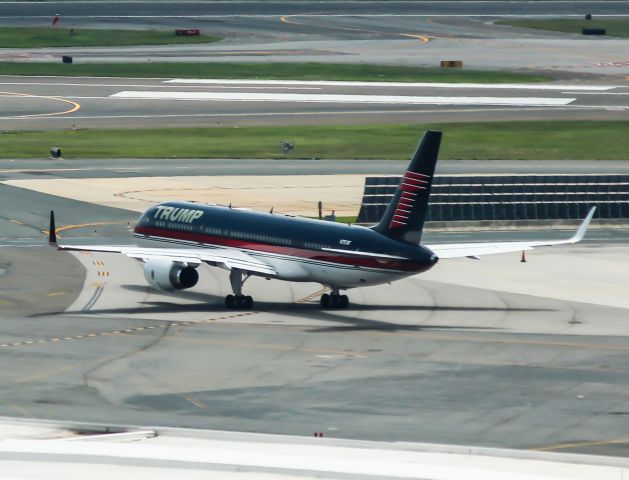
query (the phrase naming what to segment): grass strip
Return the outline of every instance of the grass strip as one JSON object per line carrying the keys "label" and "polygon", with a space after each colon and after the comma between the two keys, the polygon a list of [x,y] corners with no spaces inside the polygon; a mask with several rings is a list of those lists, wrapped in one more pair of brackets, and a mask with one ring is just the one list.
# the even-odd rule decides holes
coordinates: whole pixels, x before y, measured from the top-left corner
{"label": "grass strip", "polygon": [[[542,121],[538,122],[503,122],[395,125],[242,127],[134,129],[84,129],[65,131],[7,131],[0,133],[0,158],[39,158],[47,156],[50,146],[61,147],[64,158],[249,158],[392,159],[408,159],[424,131],[430,128],[444,131],[441,159],[478,159],[482,160],[503,159],[539,160],[570,159],[602,159],[629,160],[629,121]],[[280,141],[295,142],[296,150],[286,155],[280,153]]]}
{"label": "grass strip", "polygon": [[56,47],[122,46],[205,43],[220,41],[221,37],[205,35],[193,36],[176,36],[174,29],[166,31],[152,30],[89,29],[77,28],[42,27],[0,27],[0,45],[4,48],[31,48]]}
{"label": "grass strip", "polygon": [[392,66],[310,63],[141,63],[64,64],[60,63],[40,63],[0,62],[0,75],[64,76],[123,77],[168,78],[270,79],[360,81],[438,82],[471,83],[526,83],[550,81],[550,77],[505,71],[479,71],[471,70]]}
{"label": "grass strip", "polygon": [[495,23],[505,25],[527,28],[581,34],[583,28],[603,28],[607,30],[607,35],[617,37],[629,37],[629,19],[594,19],[590,21],[583,19],[528,19],[524,20],[502,20]]}

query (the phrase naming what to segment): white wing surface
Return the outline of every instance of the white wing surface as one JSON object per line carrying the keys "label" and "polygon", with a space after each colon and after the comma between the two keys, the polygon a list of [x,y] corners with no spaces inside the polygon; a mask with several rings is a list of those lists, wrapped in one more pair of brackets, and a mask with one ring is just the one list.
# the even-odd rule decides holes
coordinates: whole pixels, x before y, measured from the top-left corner
{"label": "white wing surface", "polygon": [[229,270],[236,269],[248,272],[273,276],[277,274],[274,268],[268,264],[238,250],[229,248],[200,249],[146,248],[134,246],[74,245],[56,245],[59,250],[108,252],[119,253],[138,260],[147,261],[153,259],[165,259],[177,263],[192,265],[198,265],[204,263]]}
{"label": "white wing surface", "polygon": [[582,240],[585,234],[597,207],[593,207],[588,214],[573,236],[564,240],[558,240],[510,242],[474,243],[425,245],[430,249],[441,259],[468,257],[475,258],[484,255],[530,250],[536,247],[560,245],[565,244],[573,244]]}

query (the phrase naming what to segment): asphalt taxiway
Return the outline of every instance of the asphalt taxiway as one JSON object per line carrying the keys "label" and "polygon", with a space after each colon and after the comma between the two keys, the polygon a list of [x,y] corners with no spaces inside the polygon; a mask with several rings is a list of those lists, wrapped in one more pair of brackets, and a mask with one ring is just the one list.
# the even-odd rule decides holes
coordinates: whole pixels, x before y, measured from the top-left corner
{"label": "asphalt taxiway", "polygon": [[537,71],[546,71],[562,78],[594,78],[608,75],[623,81],[629,72],[625,51],[626,39],[595,38],[507,27],[495,24],[495,20],[506,17],[580,17],[588,13],[598,16],[619,17],[629,16],[629,3],[625,1],[583,2],[557,2],[547,1],[525,2],[395,2],[327,2],[323,4],[307,2],[187,2],[174,6],[167,3],[124,2],[6,2],[0,17],[1,25],[47,25],[54,14],[61,14],[62,26],[74,27],[171,29],[196,27],[207,33],[225,37],[225,41],[210,44],[103,48],[33,48],[1,49],[0,59],[12,61],[60,61],[61,55],[72,55],[76,62],[212,62],[296,62],[367,63],[437,67],[441,60],[464,60],[465,68]]}
{"label": "asphalt taxiway", "polygon": [[[409,163],[405,160],[363,160],[273,159],[244,159],[240,160],[215,158],[209,159],[178,158],[126,159],[89,159],[55,160],[42,156],[41,158],[23,159],[0,159],[0,181],[43,178],[58,179],[155,177],[180,177],[209,175],[214,176],[238,175],[246,164],[248,175],[336,175],[340,174],[361,175],[399,175]],[[515,174],[566,174],[566,161],[562,160],[451,160],[440,160],[437,166],[437,174],[466,174],[475,175],[494,174],[498,175]],[[629,164],[621,161],[607,161],[569,160],[570,174],[629,174]]]}
{"label": "asphalt taxiway", "polygon": [[505,16],[580,16],[584,12],[612,17],[629,16],[629,2],[373,2],[325,2],[325,6],[308,2],[186,2],[173,8],[169,3],[124,2],[6,2],[0,16],[0,25],[45,25],[53,13],[61,14],[63,26],[110,28],[123,27],[167,29],[195,26],[208,33],[226,37],[222,42],[207,44],[117,47],[0,49],[0,60],[27,62],[59,62],[62,55],[71,55],[76,63],[97,62],[307,62],[403,65],[437,67],[441,60],[462,60],[466,69],[510,70],[544,73],[561,80],[558,91],[539,85],[529,91],[517,86],[427,86],[298,84],[254,82],[236,84],[224,81],[210,83],[186,79],[31,78],[7,77],[0,78],[3,109],[0,129],[135,126],[162,126],[362,123],[558,119],[627,119],[627,61],[624,55],[627,39],[595,38],[499,26],[494,21]]}
{"label": "asphalt taxiway", "polygon": [[[523,264],[517,255],[498,256],[478,262],[471,260],[443,262],[427,274],[385,286],[351,291],[352,307],[346,311],[321,311],[317,303],[322,286],[250,279],[245,288],[257,301],[254,311],[228,312],[222,305],[227,290],[226,271],[202,267],[200,285],[179,294],[155,293],[145,286],[140,263],[108,254],[66,254],[47,247],[41,231],[47,228],[47,210],[57,211],[62,241],[129,243],[129,224],[138,214],[1,184],[0,191],[2,245],[0,249],[0,354],[11,367],[0,372],[1,415],[72,421],[143,425],[164,425],[308,435],[321,430],[329,437],[437,442],[624,455],[628,368],[625,288],[626,240],[595,231],[592,239],[574,247],[534,251]],[[426,238],[427,242],[488,238],[489,234],[447,234]],[[527,232],[525,236],[568,236],[565,232]],[[36,176],[33,164],[18,174]]]}
{"label": "asphalt taxiway", "polygon": [[533,5],[525,1],[462,2],[458,1],[384,1],[327,1],[323,4],[320,2],[296,1],[291,2],[258,0],[248,1],[187,1],[176,4],[166,1],[151,2],[131,0],[113,1],[48,1],[42,2],[16,1],[4,2],[3,15],[24,18],[48,18],[51,11],[70,18],[103,18],[136,19],[163,19],[192,18],[244,16],[311,15],[352,15],[366,10],[374,15],[481,15],[485,16],[498,15],[520,16],[534,14],[539,16],[548,15],[582,15],[584,11],[599,15],[626,15],[628,2],[621,0],[559,2],[546,0],[538,1]]}
{"label": "asphalt taxiway", "polygon": [[489,274],[495,290],[460,285],[460,275],[483,277],[483,265],[470,261],[452,267],[446,282],[432,280],[430,275],[379,288],[351,291],[353,306],[345,312],[321,311],[316,303],[321,286],[258,280],[249,281],[246,290],[257,298],[254,312],[226,312],[221,303],[227,287],[225,272],[203,268],[200,287],[178,295],[154,294],[143,285],[141,267],[133,261],[109,255],[76,255],[87,272],[81,293],[75,296],[77,263],[70,256],[47,249],[0,249],[1,260],[10,264],[2,281],[13,285],[10,295],[4,295],[0,352],[13,367],[2,372],[3,415],[74,421],[144,425],[169,425],[307,435],[320,430],[333,437],[390,440],[423,441],[580,451],[618,454],[626,429],[623,419],[627,395],[627,347],[624,309],[552,298],[550,290],[543,296],[524,295],[501,283],[502,277],[533,269],[544,279],[557,271],[557,257],[573,267],[553,276],[553,289],[560,290],[565,279],[580,277],[583,289],[599,289],[578,265],[585,258],[597,263],[601,277],[622,268],[618,260],[627,256],[620,246],[603,269],[597,261],[601,248],[593,244],[565,251],[530,255],[528,264],[520,264],[516,255],[493,263]]}
{"label": "asphalt taxiway", "polygon": [[388,123],[546,119],[626,119],[629,111],[629,87],[618,83],[598,84],[574,82],[527,84],[441,84],[390,82],[343,82],[256,80],[148,79],[1,77],[0,84],[3,107],[0,125],[3,129],[121,127],[142,125],[148,127],[169,126],[282,125],[307,124]]}

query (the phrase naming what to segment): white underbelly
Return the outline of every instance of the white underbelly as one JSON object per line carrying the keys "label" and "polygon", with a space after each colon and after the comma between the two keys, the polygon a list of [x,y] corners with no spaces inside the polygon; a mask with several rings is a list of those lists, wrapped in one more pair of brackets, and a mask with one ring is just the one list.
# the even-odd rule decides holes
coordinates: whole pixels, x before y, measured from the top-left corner
{"label": "white underbelly", "polygon": [[327,285],[339,286],[346,288],[375,285],[391,282],[408,276],[413,273],[389,271],[385,270],[369,269],[353,266],[322,262],[315,262],[304,259],[300,259],[260,256],[260,260],[270,265],[277,271],[279,279],[291,281],[315,282]]}

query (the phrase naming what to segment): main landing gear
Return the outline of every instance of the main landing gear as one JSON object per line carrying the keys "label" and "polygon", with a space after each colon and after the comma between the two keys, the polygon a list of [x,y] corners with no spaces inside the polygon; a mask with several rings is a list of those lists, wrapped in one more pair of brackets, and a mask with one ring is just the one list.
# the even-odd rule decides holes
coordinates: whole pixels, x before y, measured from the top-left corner
{"label": "main landing gear", "polygon": [[349,300],[347,295],[340,295],[338,287],[333,287],[331,294],[322,294],[320,301],[321,307],[325,309],[332,308],[346,309],[349,305]]}
{"label": "main landing gear", "polygon": [[232,294],[226,296],[225,300],[225,304],[226,308],[233,309],[251,309],[254,304],[253,298],[251,296],[237,295],[230,295]]}
{"label": "main landing gear", "polygon": [[234,294],[227,295],[225,299],[225,306],[229,309],[251,309],[254,305],[254,299],[250,296],[246,296],[242,294],[242,286],[249,276],[249,274],[243,278],[243,272],[237,269],[232,269],[230,273],[230,282]]}

